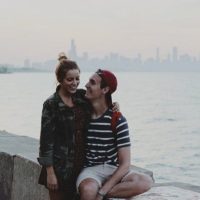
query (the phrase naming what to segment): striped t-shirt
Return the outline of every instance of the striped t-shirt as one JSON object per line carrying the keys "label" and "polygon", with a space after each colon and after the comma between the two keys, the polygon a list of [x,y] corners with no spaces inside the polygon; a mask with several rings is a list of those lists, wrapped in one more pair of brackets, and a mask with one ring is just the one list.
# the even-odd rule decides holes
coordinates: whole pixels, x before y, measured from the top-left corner
{"label": "striped t-shirt", "polygon": [[109,164],[113,165],[118,166],[118,161],[117,150],[120,148],[130,146],[130,142],[128,126],[126,119],[122,115],[119,119],[116,124],[116,129],[115,133],[112,132],[111,123],[112,114],[112,110],[108,109],[100,118],[96,119],[91,119],[88,129],[87,135],[86,138],[86,156],[85,167],[97,165],[106,163]]}

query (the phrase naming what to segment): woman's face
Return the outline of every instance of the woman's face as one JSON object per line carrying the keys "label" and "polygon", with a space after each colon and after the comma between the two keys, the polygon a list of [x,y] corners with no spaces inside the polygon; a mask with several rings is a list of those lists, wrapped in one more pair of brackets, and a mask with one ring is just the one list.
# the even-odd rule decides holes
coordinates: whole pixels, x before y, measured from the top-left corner
{"label": "woman's face", "polygon": [[72,69],[74,70],[69,70],[65,75],[65,77],[61,83],[60,83],[62,88],[67,92],[69,93],[73,93],[71,94],[75,93],[80,82],[80,73],[78,69]]}

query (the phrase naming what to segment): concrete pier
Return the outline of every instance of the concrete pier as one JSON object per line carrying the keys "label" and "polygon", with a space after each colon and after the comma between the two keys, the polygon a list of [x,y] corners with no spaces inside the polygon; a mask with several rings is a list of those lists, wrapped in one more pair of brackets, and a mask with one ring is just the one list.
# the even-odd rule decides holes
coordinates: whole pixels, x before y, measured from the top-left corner
{"label": "concrete pier", "polygon": [[49,199],[47,191],[44,187],[39,185],[38,182],[38,178],[40,171],[40,166],[36,163],[20,156],[16,155],[11,155],[4,152],[0,152],[0,200],[47,200]]}

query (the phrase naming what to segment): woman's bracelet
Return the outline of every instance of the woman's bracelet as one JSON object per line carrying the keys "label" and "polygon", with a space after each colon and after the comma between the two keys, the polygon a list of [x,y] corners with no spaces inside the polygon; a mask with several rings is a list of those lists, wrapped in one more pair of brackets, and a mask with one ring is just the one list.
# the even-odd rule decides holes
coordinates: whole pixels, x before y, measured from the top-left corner
{"label": "woman's bracelet", "polygon": [[97,192],[99,196],[103,197],[107,194],[106,193],[98,191],[99,192]]}

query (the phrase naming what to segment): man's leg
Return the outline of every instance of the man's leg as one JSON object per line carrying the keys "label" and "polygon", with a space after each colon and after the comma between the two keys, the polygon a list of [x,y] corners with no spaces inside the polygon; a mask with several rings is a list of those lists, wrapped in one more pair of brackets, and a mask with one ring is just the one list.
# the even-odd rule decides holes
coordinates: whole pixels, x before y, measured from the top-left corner
{"label": "man's leg", "polygon": [[127,198],[141,194],[145,192],[151,188],[153,184],[153,181],[151,177],[147,175],[143,174],[135,173],[133,172],[128,175],[124,177],[120,183],[113,187],[111,191],[107,194],[107,197],[112,198],[110,197]]}
{"label": "man's leg", "polygon": [[99,186],[98,182],[91,178],[86,178],[88,179],[85,179],[80,183],[79,188],[80,200],[95,200],[96,196],[97,196],[97,191],[99,190]]}

